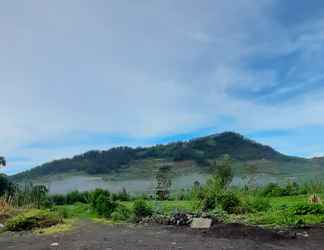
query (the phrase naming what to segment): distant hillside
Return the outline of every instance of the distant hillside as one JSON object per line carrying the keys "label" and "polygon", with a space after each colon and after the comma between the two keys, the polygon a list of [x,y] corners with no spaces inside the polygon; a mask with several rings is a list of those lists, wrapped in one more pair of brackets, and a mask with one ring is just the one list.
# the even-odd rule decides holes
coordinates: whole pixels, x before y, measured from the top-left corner
{"label": "distant hillside", "polygon": [[45,176],[75,172],[82,172],[90,175],[109,174],[121,172],[132,172],[135,177],[145,170],[150,172],[150,169],[162,164],[169,164],[173,165],[175,169],[190,165],[198,169],[205,171],[209,166],[211,161],[219,158],[225,154],[229,154],[235,162],[243,164],[258,164],[267,172],[271,168],[275,168],[275,171],[284,172],[286,173],[302,171],[311,165],[310,160],[286,156],[269,147],[248,139],[239,134],[231,132],[224,132],[226,133],[217,134],[199,138],[188,141],[171,143],[166,145],[158,145],[151,147],[142,148],[118,147],[105,151],[91,151],[74,157],[70,159],[63,159],[50,162],[11,177],[13,180],[18,181],[29,179],[33,179]]}
{"label": "distant hillside", "polygon": [[313,163],[319,164],[324,166],[324,157],[315,157],[311,159]]}

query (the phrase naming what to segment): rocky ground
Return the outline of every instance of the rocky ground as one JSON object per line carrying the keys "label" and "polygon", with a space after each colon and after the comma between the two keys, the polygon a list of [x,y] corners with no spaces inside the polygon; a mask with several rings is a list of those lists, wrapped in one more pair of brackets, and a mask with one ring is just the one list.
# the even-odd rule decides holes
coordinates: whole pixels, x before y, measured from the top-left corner
{"label": "rocky ground", "polygon": [[125,249],[133,250],[137,249],[144,250],[150,250],[187,249],[191,250],[204,249],[236,249],[243,250],[256,249],[264,250],[273,249],[289,250],[310,249],[324,249],[324,228],[319,226],[294,232],[284,233],[277,233],[253,227],[248,227],[237,224],[226,225],[222,224],[215,225],[212,229],[206,230],[196,230],[185,227],[166,226],[156,225],[108,225],[89,222],[82,222],[77,228],[69,232],[47,236],[37,235],[30,233],[5,233],[0,235],[0,249],[31,250],[51,249],[56,250],[121,250]]}

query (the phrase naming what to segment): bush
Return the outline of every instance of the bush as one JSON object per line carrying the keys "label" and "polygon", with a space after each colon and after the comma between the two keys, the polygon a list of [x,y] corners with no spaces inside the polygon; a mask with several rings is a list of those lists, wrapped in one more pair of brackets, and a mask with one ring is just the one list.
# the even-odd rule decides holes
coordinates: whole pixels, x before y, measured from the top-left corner
{"label": "bush", "polygon": [[315,179],[317,180],[308,181],[310,182],[303,183],[300,189],[300,193],[303,194],[321,193],[323,192],[324,188],[324,182],[321,180]]}
{"label": "bush", "polygon": [[284,189],[283,194],[287,196],[291,196],[300,194],[300,187],[296,182],[292,182],[290,180]]}
{"label": "bush", "polygon": [[270,200],[268,198],[264,197],[257,196],[255,197],[251,197],[247,202],[247,208],[253,212],[267,211],[268,210],[271,208]]}
{"label": "bush", "polygon": [[235,213],[236,209],[237,208],[239,207],[241,203],[238,197],[232,192],[227,192],[222,194],[217,197],[217,204],[219,204],[223,210],[229,213]]}
{"label": "bush", "polygon": [[98,215],[102,216],[106,218],[110,218],[112,214],[115,210],[118,204],[116,202],[112,201],[110,197],[107,197],[107,195],[102,194],[98,196],[94,204],[96,205],[93,207],[98,214]]}
{"label": "bush", "polygon": [[57,195],[53,195],[49,197],[51,201],[52,201],[54,205],[65,205],[66,203],[66,198],[65,196],[60,194],[55,194]]}
{"label": "bush", "polygon": [[280,214],[278,220],[279,218],[279,223],[285,225],[293,226],[295,227],[299,227],[305,224],[305,223],[302,219],[298,219],[296,215],[290,212],[288,211],[290,210],[282,210]]}
{"label": "bush", "polygon": [[97,207],[97,201],[99,197],[99,196],[103,196],[107,198],[108,199],[110,199],[111,196],[109,191],[101,189],[95,189],[91,194],[90,196],[91,204],[92,207],[95,208]]}
{"label": "bush", "polygon": [[289,209],[290,212],[294,215],[323,215],[324,213],[324,209],[323,205],[319,204],[299,204]]}
{"label": "bush", "polygon": [[130,201],[131,199],[130,193],[129,195],[124,187],[121,192],[116,193],[112,194],[112,199],[115,201]]}
{"label": "bush", "polygon": [[267,197],[275,197],[286,196],[290,196],[297,195],[305,193],[304,192],[296,182],[293,182],[289,181],[286,186],[281,186],[275,183],[270,183],[263,187],[261,191],[261,195]]}
{"label": "bush", "polygon": [[134,214],[137,219],[150,216],[153,214],[153,210],[152,209],[147,203],[145,200],[136,200],[133,205],[133,208]]}
{"label": "bush", "polygon": [[56,207],[58,208],[54,208],[54,210],[59,216],[60,217],[66,219],[71,217],[69,211],[66,207]]}
{"label": "bush", "polygon": [[74,204],[78,202],[83,203],[87,203],[89,198],[89,194],[88,192],[84,192],[82,193],[78,191],[73,191],[68,193],[67,192],[66,199],[66,203],[69,204]]}
{"label": "bush", "polygon": [[10,231],[21,231],[30,230],[36,228],[44,228],[53,226],[62,222],[62,220],[58,214],[51,212],[36,210],[32,210],[27,213],[19,215],[13,218],[8,220],[6,225],[6,229]]}
{"label": "bush", "polygon": [[214,219],[215,220],[223,222],[227,222],[226,221],[229,217],[227,212],[220,208],[216,207],[216,208],[212,210],[209,213],[208,211],[208,216]]}
{"label": "bush", "polygon": [[216,197],[212,195],[208,195],[204,197],[201,203],[201,207],[202,211],[207,211],[211,210],[215,208],[217,204],[216,203]]}
{"label": "bush", "polygon": [[123,221],[128,220],[131,216],[131,212],[126,206],[119,204],[116,209],[112,214],[111,216],[114,221]]}
{"label": "bush", "polygon": [[284,191],[278,184],[274,183],[269,183],[262,189],[260,195],[266,197],[275,197],[282,196],[284,195]]}

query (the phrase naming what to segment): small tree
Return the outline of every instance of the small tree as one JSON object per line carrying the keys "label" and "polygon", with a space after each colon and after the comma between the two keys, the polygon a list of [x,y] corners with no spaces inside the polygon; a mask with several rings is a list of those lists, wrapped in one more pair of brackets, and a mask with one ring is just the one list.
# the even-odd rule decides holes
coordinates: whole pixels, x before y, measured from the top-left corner
{"label": "small tree", "polygon": [[171,167],[169,166],[163,166],[161,167],[160,167],[155,177],[156,179],[156,184],[155,191],[156,195],[159,200],[165,200],[169,198],[171,185],[172,185],[171,174]]}
{"label": "small tree", "polygon": [[254,164],[250,164],[245,166],[247,174],[246,176],[247,180],[247,186],[250,188],[255,189],[257,186],[257,171],[258,169],[256,165]]}
{"label": "small tree", "polygon": [[215,162],[213,167],[215,168],[214,172],[213,177],[215,180],[220,186],[220,188],[226,188],[229,186],[233,179],[234,175],[231,167],[232,163],[232,161],[229,155],[224,155],[221,161],[219,162]]}

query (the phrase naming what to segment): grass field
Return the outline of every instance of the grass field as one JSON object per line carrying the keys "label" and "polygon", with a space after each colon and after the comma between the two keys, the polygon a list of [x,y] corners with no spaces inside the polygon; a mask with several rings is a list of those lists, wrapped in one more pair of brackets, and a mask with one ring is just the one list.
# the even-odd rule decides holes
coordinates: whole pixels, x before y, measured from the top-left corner
{"label": "grass field", "polygon": [[[297,195],[299,196],[276,197],[269,198],[271,207],[268,211],[256,212],[249,212],[239,215],[233,214],[229,214],[227,220],[229,222],[240,222],[248,224],[257,225],[268,227],[285,226],[290,225],[302,220],[306,224],[315,224],[324,223],[324,215],[301,215],[291,216],[287,211],[297,205],[307,203],[308,199],[308,195]],[[147,202],[151,208],[152,207],[155,213],[159,213],[169,215],[176,212],[196,213],[194,201],[185,201],[181,200],[177,201],[157,201],[151,200]],[[90,205],[86,204],[79,203],[72,205],[55,206],[55,209],[68,218],[98,220],[99,216],[92,210]],[[132,210],[134,202],[132,200],[127,202],[120,202],[129,209]],[[243,200],[250,198],[247,196],[242,198]],[[106,222],[111,220],[101,220]],[[321,198],[324,198],[322,193]]]}

